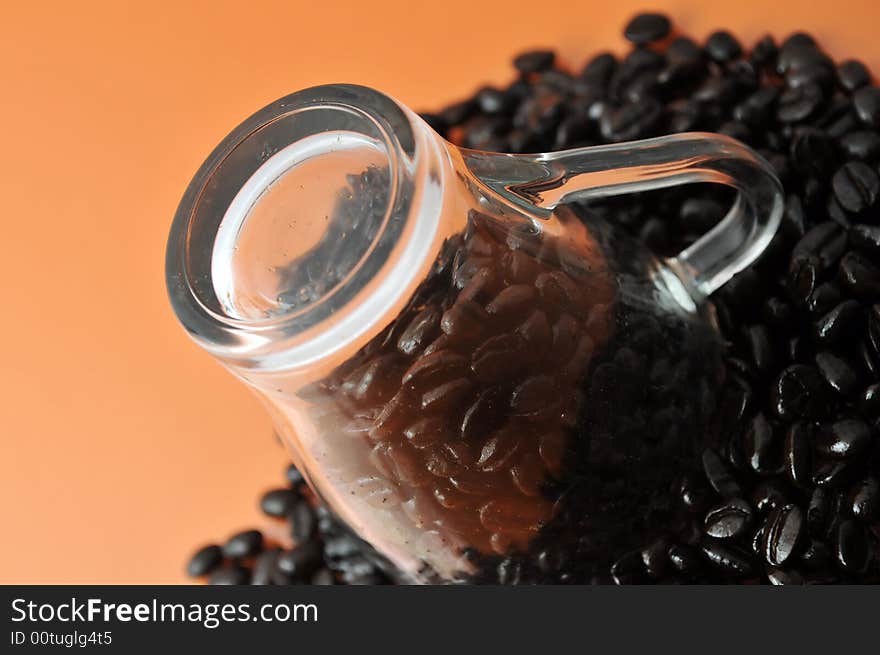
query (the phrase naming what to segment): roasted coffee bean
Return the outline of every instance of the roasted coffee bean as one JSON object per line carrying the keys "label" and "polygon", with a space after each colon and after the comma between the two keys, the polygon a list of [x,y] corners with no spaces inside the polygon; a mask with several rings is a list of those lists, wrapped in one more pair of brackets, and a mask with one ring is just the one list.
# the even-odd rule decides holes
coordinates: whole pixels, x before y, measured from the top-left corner
{"label": "roasted coffee bean", "polygon": [[756,67],[764,67],[771,68],[775,67],[775,60],[778,54],[778,48],[772,36],[768,35],[761,38],[752,49],[750,59]]}
{"label": "roasted coffee bean", "polygon": [[256,530],[246,530],[232,536],[223,546],[223,554],[229,558],[238,558],[251,557],[259,553],[263,547],[263,536],[261,532]]}
{"label": "roasted coffee bean", "polygon": [[742,496],[742,490],[728,466],[717,453],[713,449],[708,449],[703,452],[702,459],[703,467],[706,477],[713,488],[722,496],[728,498]]}
{"label": "roasted coffee bean", "polygon": [[792,424],[787,431],[785,441],[784,459],[786,473],[791,481],[799,487],[806,488],[811,484],[812,461],[812,449],[810,429],[809,424],[799,421]]}
{"label": "roasted coffee bean", "polygon": [[847,91],[851,92],[856,91],[860,88],[870,84],[871,80],[870,73],[863,63],[857,60],[848,60],[841,63],[837,68],[837,76],[840,86]]}
{"label": "roasted coffee bean", "polygon": [[859,329],[858,321],[861,314],[860,304],[854,300],[849,300],[839,304],[816,322],[815,332],[817,339],[821,342],[828,344],[838,343],[855,333]]}
{"label": "roasted coffee bean", "polygon": [[707,40],[705,48],[708,55],[716,62],[723,63],[739,57],[742,53],[742,48],[740,44],[733,35],[726,31],[720,30],[711,34]]}
{"label": "roasted coffee bean", "polygon": [[795,134],[790,147],[790,159],[797,170],[803,175],[817,177],[821,177],[832,173],[838,158],[837,146],[834,140],[821,130],[813,128],[800,128]]}
{"label": "roasted coffee bean", "polygon": [[880,482],[877,477],[872,476],[858,482],[850,491],[849,496],[853,516],[867,524],[871,525],[880,519]]}
{"label": "roasted coffee bean", "polygon": [[803,514],[798,506],[790,504],[783,507],[779,507],[769,514],[764,524],[764,533],[763,552],[765,560],[772,566],[779,566],[786,562],[795,550],[804,532],[804,525]]}
{"label": "roasted coffee bean", "polygon": [[846,483],[852,476],[852,467],[848,462],[833,459],[829,459],[824,461],[820,461],[816,467],[814,472],[813,479],[814,484],[818,486],[825,486],[829,488],[836,488]]}
{"label": "roasted coffee bean", "polygon": [[771,474],[778,468],[778,444],[771,425],[763,414],[758,414],[753,420],[744,438],[743,451],[750,467],[758,474]]}
{"label": "roasted coffee bean", "polygon": [[844,287],[848,289],[850,293],[860,299],[867,300],[880,297],[880,269],[859,253],[849,251],[841,261],[838,276]]}
{"label": "roasted coffee bean", "polygon": [[633,140],[644,137],[657,127],[662,119],[663,113],[663,107],[655,100],[647,98],[640,102],[631,102],[615,109],[610,109],[604,112],[600,120],[600,129],[603,137],[609,141],[616,142]]}
{"label": "roasted coffee bean", "polygon": [[662,538],[656,540],[641,551],[641,556],[645,572],[652,578],[657,579],[662,578],[665,574],[670,565],[668,549],[669,545],[666,539]]}
{"label": "roasted coffee bean", "polygon": [[187,574],[191,577],[199,577],[209,574],[222,564],[223,560],[223,551],[218,545],[208,545],[196,551],[190,559],[186,568]]}
{"label": "roasted coffee bean", "polygon": [[806,305],[811,314],[820,317],[832,311],[843,299],[843,293],[839,285],[834,282],[826,282],[817,286],[807,301]]}
{"label": "roasted coffee bean", "polygon": [[295,467],[297,466],[290,464],[285,471],[285,477],[290,485],[294,488],[301,488],[305,483],[304,477],[303,477],[301,472]]}
{"label": "roasted coffee bean", "polygon": [[496,114],[507,110],[511,105],[512,98],[503,91],[490,86],[486,86],[479,90],[475,97],[476,102],[482,112],[486,114]]}
{"label": "roasted coffee bean", "polygon": [[814,115],[820,108],[823,98],[822,88],[814,82],[809,82],[794,88],[788,88],[779,97],[776,116],[781,123],[795,123],[804,121]]}
{"label": "roasted coffee bean", "polygon": [[856,521],[848,518],[840,523],[836,536],[837,540],[836,557],[840,565],[846,570],[857,573],[863,571],[868,563],[870,552],[870,543],[863,527]]}
{"label": "roasted coffee bean", "polygon": [[615,584],[621,585],[630,584],[637,584],[643,580],[646,572],[640,551],[633,551],[624,555],[614,562],[611,568],[611,574]]}
{"label": "roasted coffee bean", "polygon": [[552,68],[555,61],[555,53],[550,50],[533,50],[521,54],[515,57],[513,61],[514,68],[522,74],[527,75],[542,72]]}
{"label": "roasted coffee bean", "polygon": [[824,487],[819,486],[813,489],[810,499],[807,514],[807,524],[811,533],[815,535],[821,535],[825,529],[830,519],[831,501],[831,496],[832,492]]}
{"label": "roasted coffee bean", "polygon": [[710,541],[702,544],[702,549],[707,559],[723,573],[735,577],[746,577],[754,573],[755,567],[747,551],[732,544],[724,544],[714,541]]}
{"label": "roasted coffee bean", "polygon": [[831,550],[824,542],[813,539],[809,539],[803,549],[803,551],[798,558],[805,567],[814,570],[823,569],[831,562],[832,558]]}
{"label": "roasted coffee bean", "polygon": [[755,487],[751,494],[753,504],[760,514],[765,514],[789,503],[792,495],[790,490],[786,484],[779,478],[769,478],[762,481]]}
{"label": "roasted coffee bean", "polygon": [[876,87],[866,86],[855,92],[853,96],[853,104],[855,111],[862,123],[871,128],[880,128],[880,88]]}
{"label": "roasted coffee bean", "polygon": [[861,420],[855,419],[844,419],[824,427],[818,431],[816,442],[818,451],[823,454],[832,457],[858,457],[864,454],[871,445],[872,433],[870,426]]}
{"label": "roasted coffee bean", "polygon": [[751,351],[752,361],[756,370],[762,374],[769,373],[773,367],[774,361],[773,350],[768,332],[765,326],[759,324],[748,327],[748,339]]}
{"label": "roasted coffee bean", "polygon": [[851,245],[864,253],[875,257],[880,255],[880,226],[857,224],[852,226],[849,232],[849,241]]}
{"label": "roasted coffee bean", "polygon": [[792,259],[789,270],[788,277],[788,284],[794,299],[801,303],[806,303],[814,292],[821,269],[821,260],[816,256],[805,256]]}
{"label": "roasted coffee bean", "polygon": [[685,544],[673,544],[668,549],[669,560],[674,568],[681,573],[687,576],[691,576],[700,572],[703,567],[703,560],[699,550],[692,546]]}
{"label": "roasted coffee bean", "polygon": [[859,401],[859,408],[863,415],[870,417],[875,417],[880,416],[880,383],[876,383],[867,387],[864,391]]}
{"label": "roasted coffee bean", "polygon": [[840,144],[844,152],[850,157],[862,160],[876,160],[880,155],[880,134],[876,131],[856,131],[844,135],[840,140]]}
{"label": "roasted coffee bean", "polygon": [[580,75],[580,79],[590,86],[595,88],[604,89],[608,84],[617,67],[617,59],[612,53],[602,53],[589,60],[582,70]]}
{"label": "roasted coffee bean", "polygon": [[794,247],[792,254],[792,260],[804,258],[808,259],[814,257],[818,258],[819,270],[824,271],[838,261],[846,248],[846,235],[835,222],[824,222],[818,224],[807,232]]}
{"label": "roasted coffee bean", "polygon": [[802,585],[806,583],[804,578],[798,571],[791,569],[786,569],[768,568],[767,573],[768,581],[773,585],[779,586],[784,585]]}
{"label": "roasted coffee bean", "polygon": [[704,520],[704,529],[708,536],[722,539],[738,537],[744,533],[752,518],[752,510],[747,502],[737,498],[728,501],[711,509],[707,514]]}
{"label": "roasted coffee bean", "polygon": [[668,17],[662,14],[654,13],[643,13],[635,16],[626,26],[624,30],[624,35],[627,40],[637,45],[642,45],[656,41],[660,41],[668,36],[671,26]]}
{"label": "roasted coffee bean", "polygon": [[852,395],[858,388],[859,380],[857,374],[849,364],[839,357],[831,352],[824,351],[817,354],[815,360],[816,365],[825,382],[835,391],[844,396]]}
{"label": "roasted coffee bean", "polygon": [[267,515],[275,517],[283,517],[292,509],[293,505],[298,501],[299,495],[290,489],[275,489],[264,494],[260,501],[260,508]]}
{"label": "roasted coffee bean", "polygon": [[874,205],[880,192],[880,177],[866,164],[860,161],[854,161],[846,164],[835,173],[832,179],[833,190],[836,198],[843,208],[852,213],[862,212]]}
{"label": "roasted coffee bean", "polygon": [[783,370],[773,385],[772,394],[773,407],[778,417],[784,420],[803,418],[821,418],[827,414],[829,406],[828,394],[826,384],[822,376],[815,367],[801,364],[796,364]]}
{"label": "roasted coffee bean", "polygon": [[320,546],[317,542],[311,541],[298,545],[293,550],[284,551],[279,555],[276,564],[277,568],[287,576],[294,579],[306,580],[313,572],[323,564],[323,559]]}
{"label": "roasted coffee bean", "polygon": [[255,560],[250,582],[253,585],[267,585],[272,584],[273,577],[277,569],[277,561],[281,552],[281,548],[275,547],[267,550],[260,554]]}
{"label": "roasted coffee bean", "polygon": [[208,584],[220,586],[233,585],[243,585],[248,584],[250,577],[249,571],[243,567],[238,565],[234,565],[229,567],[217,569],[211,574],[208,580]]}
{"label": "roasted coffee bean", "polygon": [[296,543],[300,544],[309,541],[315,533],[317,521],[317,517],[309,502],[305,500],[301,500],[292,508],[289,514],[289,519],[292,526],[291,531],[291,535]]}

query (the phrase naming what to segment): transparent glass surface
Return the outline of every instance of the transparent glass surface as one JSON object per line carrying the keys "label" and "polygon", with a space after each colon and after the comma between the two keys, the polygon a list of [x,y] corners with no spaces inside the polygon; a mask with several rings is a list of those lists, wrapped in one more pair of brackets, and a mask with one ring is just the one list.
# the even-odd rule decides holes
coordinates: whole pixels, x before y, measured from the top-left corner
{"label": "transparent glass surface", "polygon": [[[605,541],[623,547],[673,521],[659,498],[698,455],[695,437],[706,429],[722,379],[720,344],[707,296],[761,253],[777,227],[782,209],[780,186],[762,159],[738,142],[719,135],[693,134],[533,156],[464,151],[444,141],[414,114],[388,97],[363,87],[336,85],[303,91],[273,103],[244,122],[210,155],[184,195],[171,232],[167,258],[168,288],[176,313],[195,340],[252,387],[267,406],[294,459],[323,501],[415,582],[482,582],[503,560],[562,581],[587,582]],[[565,200],[646,190],[694,182],[717,182],[740,192],[727,217],[687,251],[663,262],[597,217],[573,212]]]}

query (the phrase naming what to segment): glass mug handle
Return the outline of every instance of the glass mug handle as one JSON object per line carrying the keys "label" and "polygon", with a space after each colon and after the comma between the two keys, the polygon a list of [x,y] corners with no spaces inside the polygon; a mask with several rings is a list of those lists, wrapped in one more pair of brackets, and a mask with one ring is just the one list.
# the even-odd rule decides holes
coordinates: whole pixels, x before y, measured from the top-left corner
{"label": "glass mug handle", "polygon": [[533,212],[548,213],[563,200],[603,197],[703,182],[722,184],[738,190],[737,198],[728,213],[717,225],[684,251],[664,262],[683,280],[696,301],[711,294],[760,255],[772,239],[781,219],[784,198],[781,185],[767,162],[745,145],[724,135],[707,133],[684,133],[663,137],[603,146],[594,146],[537,155],[487,155],[465,150],[464,159],[471,171],[491,188]]}

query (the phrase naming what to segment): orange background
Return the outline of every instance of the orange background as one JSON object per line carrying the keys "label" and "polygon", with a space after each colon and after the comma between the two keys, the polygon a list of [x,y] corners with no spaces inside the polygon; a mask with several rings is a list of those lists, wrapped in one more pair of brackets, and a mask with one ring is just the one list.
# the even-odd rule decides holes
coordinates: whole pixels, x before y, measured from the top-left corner
{"label": "orange background", "polygon": [[[75,2],[4,3],[0,27],[2,233],[0,237],[0,503],[3,537],[0,541],[0,582],[182,582],[185,557],[200,542],[261,521],[256,503],[260,490],[280,482],[286,456],[273,440],[270,425],[253,396],[187,339],[172,315],[164,293],[163,252],[172,214],[187,182],[210,150],[234,125],[265,103],[301,87],[346,80],[381,88],[416,109],[432,109],[471,93],[478,84],[511,80],[510,56],[525,47],[552,46],[574,67],[601,48],[623,51],[622,26],[645,2],[583,0],[526,2],[511,0],[308,1],[100,2]],[[717,26],[729,27],[749,45],[768,31],[781,38],[797,27],[815,33],[835,58],[857,55],[880,73],[877,0],[818,2],[795,0],[681,1],[649,4],[669,11],[681,29],[702,39]]]}

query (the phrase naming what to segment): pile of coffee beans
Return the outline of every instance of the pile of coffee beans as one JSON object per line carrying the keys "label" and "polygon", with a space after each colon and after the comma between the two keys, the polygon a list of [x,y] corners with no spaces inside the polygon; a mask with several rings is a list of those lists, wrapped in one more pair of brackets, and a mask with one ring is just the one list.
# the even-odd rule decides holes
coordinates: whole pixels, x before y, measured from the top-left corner
{"label": "pile of coffee beans", "polygon": [[[703,44],[673,32],[669,19],[659,14],[635,16],[623,32],[634,48],[622,58],[600,53],[577,72],[559,66],[552,51],[527,51],[514,60],[518,78],[505,88],[485,87],[468,99],[423,117],[443,136],[466,147],[506,152],[534,152],[593,145],[695,130],[725,133],[754,147],[774,167],[786,190],[786,210],[777,236],[760,259],[713,296],[726,347],[727,378],[711,429],[704,436],[700,465],[672,485],[665,501],[674,515],[667,532],[622,551],[588,555],[610,564],[589,579],[599,583],[880,583],[880,127],[880,91],[866,67],[856,60],[835,63],[809,34],[795,33],[779,43],[768,35],[748,50],[728,31],[715,32]],[[215,583],[301,584],[306,583],[371,584],[393,582],[394,571],[317,503],[291,466],[289,486],[264,495],[261,505],[266,514],[285,522],[292,539],[270,543],[256,530],[236,534],[224,544],[204,547],[190,561],[188,573]],[[573,206],[573,211],[597,214],[632,234],[660,255],[675,254],[718,221],[731,199],[713,187],[691,186]],[[521,562],[500,556],[482,582],[558,582],[559,554],[551,548],[536,554],[536,569],[524,576]]]}

